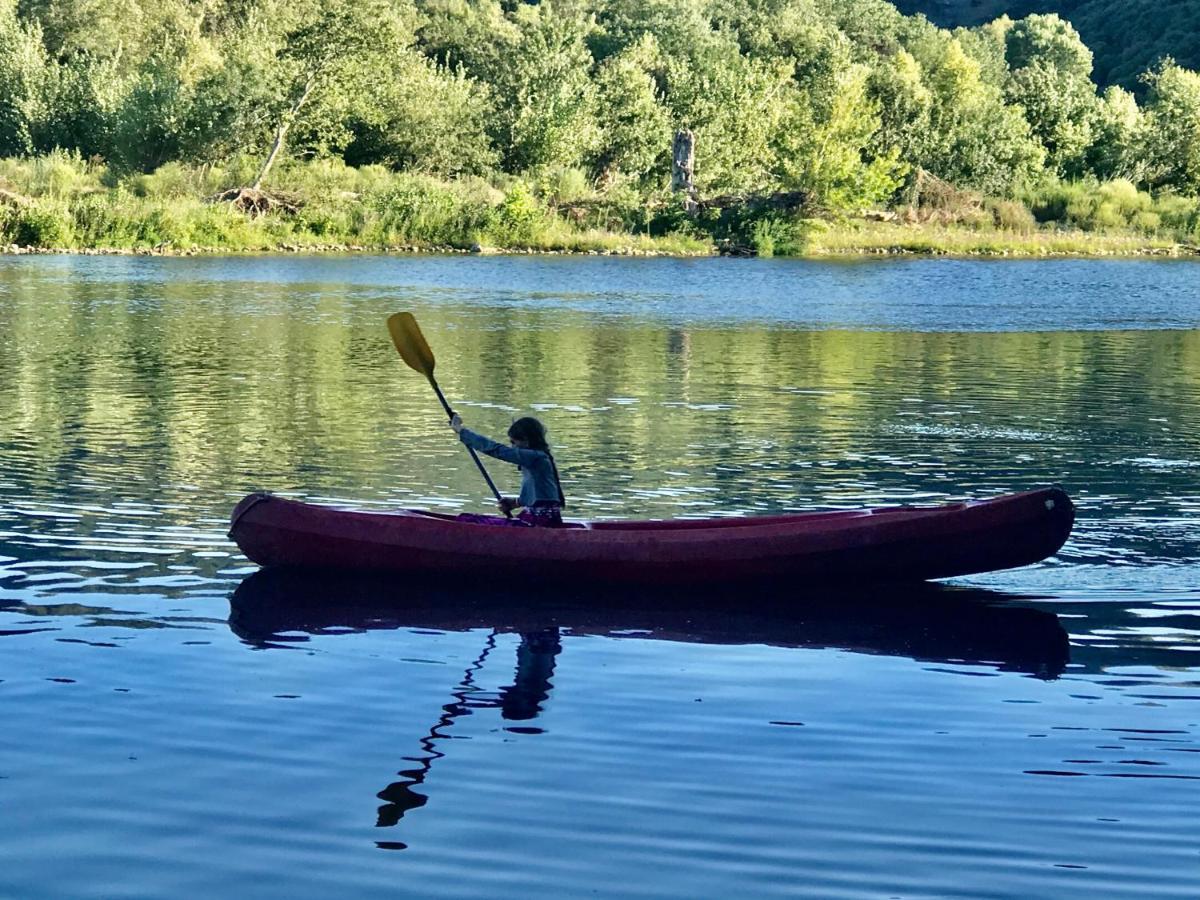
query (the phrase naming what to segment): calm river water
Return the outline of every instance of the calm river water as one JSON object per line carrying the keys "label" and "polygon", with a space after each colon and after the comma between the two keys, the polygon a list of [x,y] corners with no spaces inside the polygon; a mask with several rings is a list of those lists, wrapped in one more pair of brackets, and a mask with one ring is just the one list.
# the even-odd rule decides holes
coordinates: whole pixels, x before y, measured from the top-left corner
{"label": "calm river water", "polygon": [[[415,257],[160,258],[0,257],[0,827],[0,897],[656,896],[973,897],[1200,897],[1200,565],[1200,265],[1184,262],[769,261]],[[787,597],[731,596],[721,611],[696,615],[655,595],[547,596],[524,584],[408,589],[394,581],[260,575],[225,537],[229,509],[251,489],[364,507],[488,511],[486,487],[445,425],[432,391],[395,356],[383,322],[398,309],[414,310],[437,356],[439,381],[472,428],[499,435],[514,416],[532,411],[547,421],[574,517],[601,518],[733,515],[981,497],[1059,481],[1078,502],[1077,529],[1059,557],[1040,565],[915,591],[882,586],[865,593],[797,586]],[[516,474],[495,464],[496,480],[513,489]]]}

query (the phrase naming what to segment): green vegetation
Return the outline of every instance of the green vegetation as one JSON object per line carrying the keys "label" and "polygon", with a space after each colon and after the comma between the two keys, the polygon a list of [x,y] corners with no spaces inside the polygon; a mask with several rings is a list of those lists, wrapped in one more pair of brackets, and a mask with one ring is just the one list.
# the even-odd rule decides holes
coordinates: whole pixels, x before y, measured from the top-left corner
{"label": "green vegetation", "polygon": [[[282,165],[273,178],[279,194],[298,201],[292,214],[248,215],[229,204],[208,202],[220,187],[254,176],[255,162],[243,159],[229,166],[190,167],[169,162],[149,174],[118,174],[104,164],[57,151],[41,158],[0,160],[0,184],[14,186],[0,196],[0,242],[39,248],[153,249],[163,252],[214,250],[455,248],[486,250],[508,248],[589,252],[698,254],[709,252],[711,243],[681,233],[654,237],[632,231],[643,211],[615,205],[563,207],[559,187],[550,182],[536,198],[524,181],[513,180],[505,191],[478,177],[444,181],[427,175],[391,171],[381,166],[349,167],[336,158]],[[563,209],[579,211],[569,218],[559,214]]]}
{"label": "green vegetation", "polygon": [[[1142,74],[1138,95],[1116,86],[1097,92],[1092,52],[1072,26],[1056,15],[1001,17],[972,30],[945,31],[878,0],[556,0],[518,4],[486,0],[0,0],[0,245],[165,250],[330,247],[429,247],[702,252],[714,246],[765,255],[847,250],[870,234],[889,238],[888,247],[1040,253],[1059,247],[1142,250],[1200,243],[1200,75],[1166,58]],[[695,135],[696,216],[670,190],[672,136],[685,127]],[[862,215],[888,220],[875,229]]]}
{"label": "green vegetation", "polygon": [[896,5],[906,13],[922,13],[943,27],[974,26],[1006,14],[1014,18],[1037,14],[1056,14],[1069,21],[1077,30],[1086,44],[1095,51],[1095,77],[1100,85],[1119,85],[1132,90],[1138,89],[1140,76],[1164,58],[1171,57],[1187,68],[1200,68],[1200,42],[1195,41],[1200,29],[1200,5],[1188,0],[1001,0],[897,0]]}

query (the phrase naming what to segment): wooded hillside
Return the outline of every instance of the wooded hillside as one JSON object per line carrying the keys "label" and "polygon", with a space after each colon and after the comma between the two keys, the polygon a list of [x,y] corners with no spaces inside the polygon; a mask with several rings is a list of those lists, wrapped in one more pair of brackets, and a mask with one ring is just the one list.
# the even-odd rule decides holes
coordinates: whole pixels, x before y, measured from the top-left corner
{"label": "wooded hillside", "polygon": [[[579,216],[602,207],[625,228],[662,233],[681,227],[670,193],[673,135],[686,128],[695,138],[694,189],[707,216],[727,223],[731,206],[714,198],[783,195],[803,197],[806,216],[906,204],[928,189],[1021,201],[1040,219],[1126,224],[1190,233],[1200,227],[1193,198],[1200,194],[1200,74],[1165,60],[1141,74],[1139,94],[1094,83],[1094,52],[1068,22],[1055,15],[1002,18],[973,29],[944,30],[880,0],[546,0],[540,3],[443,0],[0,0],[0,158],[21,159],[59,153],[100,166],[110,187],[136,190],[136,179],[172,166],[201,167],[206,185],[219,176],[247,210],[298,212],[300,205],[260,198],[279,170],[298,160],[331,160],[383,174],[362,176],[370,184],[395,171],[456,182],[475,177],[505,198],[502,210],[489,200],[459,222],[457,233],[472,234],[472,217],[503,217],[515,234],[549,197],[556,209],[580,196]],[[0,223],[33,215],[0,170]],[[393,185],[370,202],[390,211],[413,199]],[[1184,20],[1200,3],[1154,4]],[[1060,180],[1093,185],[1083,198],[1058,187]],[[435,199],[410,206],[435,216]],[[779,217],[777,208],[762,204],[754,215]],[[1080,0],[1079,9],[1100,9],[1100,0]]]}
{"label": "wooded hillside", "polygon": [[1200,68],[1200,3],[1195,0],[896,0],[896,5],[907,14],[922,13],[941,27],[975,26],[1006,14],[1015,19],[1034,13],[1057,14],[1071,23],[1095,54],[1095,80],[1102,85],[1116,84],[1131,89],[1138,89],[1138,77],[1162,58],[1170,57],[1189,69]]}

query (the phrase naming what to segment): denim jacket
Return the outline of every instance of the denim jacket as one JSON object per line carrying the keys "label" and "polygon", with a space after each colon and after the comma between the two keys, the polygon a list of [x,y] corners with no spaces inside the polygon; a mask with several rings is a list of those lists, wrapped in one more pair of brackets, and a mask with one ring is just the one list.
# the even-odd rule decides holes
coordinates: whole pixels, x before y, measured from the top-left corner
{"label": "denim jacket", "polygon": [[540,450],[516,448],[498,443],[463,427],[459,433],[459,439],[469,447],[487,455],[518,466],[522,474],[521,490],[516,502],[520,506],[530,508],[536,503],[561,505],[562,500],[553,462],[549,454]]}

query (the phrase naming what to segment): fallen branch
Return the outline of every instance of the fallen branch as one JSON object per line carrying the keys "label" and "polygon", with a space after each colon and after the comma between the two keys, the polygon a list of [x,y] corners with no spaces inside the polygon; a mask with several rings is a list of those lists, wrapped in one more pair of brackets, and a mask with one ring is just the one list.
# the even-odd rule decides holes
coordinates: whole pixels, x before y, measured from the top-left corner
{"label": "fallen branch", "polygon": [[282,213],[290,216],[298,213],[303,202],[297,197],[277,193],[273,194],[254,187],[241,187],[226,190],[214,196],[210,202],[227,202],[235,208],[252,216],[257,216],[269,213]]}

